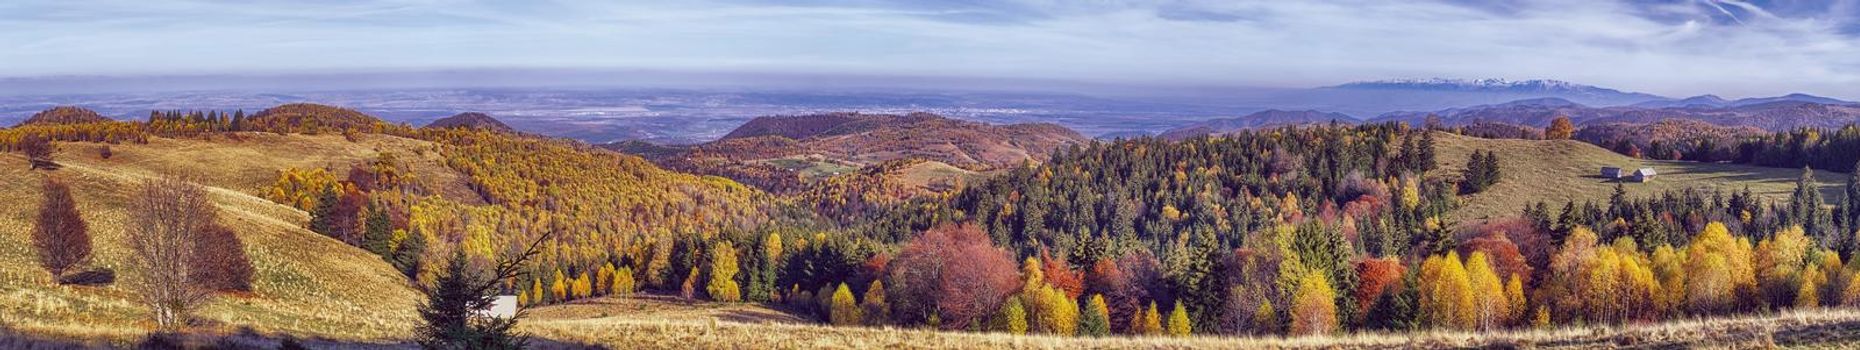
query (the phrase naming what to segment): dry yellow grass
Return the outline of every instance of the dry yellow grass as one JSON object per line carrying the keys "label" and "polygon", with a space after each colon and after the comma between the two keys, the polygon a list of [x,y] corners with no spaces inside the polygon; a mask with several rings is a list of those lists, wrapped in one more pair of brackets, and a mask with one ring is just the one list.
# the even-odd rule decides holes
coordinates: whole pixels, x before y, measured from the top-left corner
{"label": "dry yellow grass", "polygon": [[521,330],[549,339],[630,349],[1127,349],[1365,349],[1388,348],[1571,348],[1575,349],[1631,347],[1648,348],[1700,348],[1845,347],[1860,339],[1860,312],[1844,309],[1793,311],[1777,315],[1685,320],[1658,324],[1487,332],[1428,331],[1405,334],[1358,334],[1300,337],[1117,337],[1095,338],[1007,335],[998,333],[945,332],[914,329],[824,326],[760,318],[742,318],[735,315],[780,313],[754,305],[683,305],[660,299],[601,300],[596,302],[539,308],[520,325]]}
{"label": "dry yellow grass", "polygon": [[[367,342],[404,340],[418,319],[413,309],[420,297],[389,264],[366,252],[303,229],[308,214],[254,196],[275,178],[275,170],[287,167],[317,167],[372,159],[376,148],[407,151],[428,146],[419,141],[367,134],[356,144],[334,135],[323,136],[250,134],[247,140],[154,139],[148,145],[115,145],[112,159],[99,159],[95,144],[61,143],[57,159],[66,167],[55,171],[28,171],[25,160],[11,153],[0,158],[0,203],[0,238],[13,243],[0,246],[0,320],[5,326],[34,336],[118,343],[134,340],[153,328],[146,309],[125,285],[140,275],[126,268],[129,250],[124,240],[127,197],[143,179],[164,174],[189,174],[208,187],[222,212],[222,220],[240,235],[257,270],[254,294],[247,296],[222,296],[199,311],[197,317],[209,321],[203,330],[216,333],[246,326],[260,332]],[[82,215],[89,222],[95,248],[92,265],[117,270],[118,283],[102,287],[59,286],[35,262],[36,253],[26,244],[40,195],[39,180],[52,175],[70,182]],[[427,158],[412,162],[416,168],[440,166]],[[449,172],[423,171],[444,181]]]}
{"label": "dry yellow grass", "polygon": [[[1629,170],[1644,167],[1654,168],[1659,174],[1651,183],[1623,183],[1630,197],[1655,196],[1665,191],[1689,188],[1741,191],[1747,185],[1754,193],[1775,201],[1786,201],[1801,173],[1800,169],[1774,168],[1728,164],[1643,160],[1633,159],[1581,141],[1563,140],[1558,141],[1483,139],[1436,132],[1439,167],[1430,176],[1456,178],[1473,150],[1493,151],[1500,157],[1501,181],[1485,191],[1461,198],[1462,207],[1454,212],[1454,217],[1462,222],[1519,215],[1524,205],[1541,201],[1549,202],[1553,216],[1566,200],[1592,201],[1605,206],[1617,183],[1598,177],[1602,166],[1617,166]],[[1824,198],[1838,198],[1837,188],[1846,178],[1846,174],[1818,171],[1816,177],[1823,186]]]}

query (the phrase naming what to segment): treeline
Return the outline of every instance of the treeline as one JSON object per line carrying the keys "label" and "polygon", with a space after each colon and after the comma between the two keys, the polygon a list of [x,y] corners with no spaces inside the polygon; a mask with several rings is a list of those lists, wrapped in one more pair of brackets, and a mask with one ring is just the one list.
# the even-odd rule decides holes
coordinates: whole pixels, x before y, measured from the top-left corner
{"label": "treeline", "polygon": [[1600,132],[1584,132],[1592,135],[1584,140],[1636,158],[1709,162],[1727,162],[1762,166],[1798,168],[1804,167],[1841,172],[1854,172],[1856,162],[1860,162],[1860,126],[1850,125],[1836,129],[1805,128],[1746,137],[1731,135],[1705,135],[1687,134],[1683,137],[1654,138],[1643,143],[1620,135],[1606,135]]}

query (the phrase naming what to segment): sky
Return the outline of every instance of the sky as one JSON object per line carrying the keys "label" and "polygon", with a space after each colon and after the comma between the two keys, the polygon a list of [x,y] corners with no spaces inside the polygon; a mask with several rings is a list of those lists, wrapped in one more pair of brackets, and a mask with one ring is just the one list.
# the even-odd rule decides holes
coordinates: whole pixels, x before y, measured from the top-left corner
{"label": "sky", "polygon": [[115,0],[8,0],[0,3],[0,77],[354,73],[459,69],[633,69],[662,71],[1036,79],[1102,84],[1203,86],[1314,87],[1353,81],[1404,78],[1470,78],[1553,79],[1677,97],[1711,93],[1730,98],[1801,92],[1860,100],[1860,0],[1806,1],[1675,0],[1669,1],[1551,0],[1277,1],[1215,0],[766,0],[590,1],[364,0],[299,1]]}

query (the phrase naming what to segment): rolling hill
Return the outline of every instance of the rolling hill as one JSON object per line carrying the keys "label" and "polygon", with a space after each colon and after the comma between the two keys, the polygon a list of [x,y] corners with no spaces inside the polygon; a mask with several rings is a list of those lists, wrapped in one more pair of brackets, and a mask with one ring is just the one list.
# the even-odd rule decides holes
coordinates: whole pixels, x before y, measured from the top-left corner
{"label": "rolling hill", "polygon": [[[261,190],[277,177],[277,169],[292,167],[307,168],[372,160],[378,150],[410,150],[433,146],[427,142],[382,135],[364,135],[355,143],[335,135],[280,135],[249,133],[241,140],[221,137],[206,139],[153,139],[147,144],[113,144],[110,159],[98,157],[98,143],[61,143],[57,157],[64,168],[54,171],[27,171],[26,161],[16,154],[0,154],[0,176],[20,180],[0,182],[0,201],[11,203],[38,203],[40,195],[39,178],[52,175],[70,183],[80,210],[89,223],[95,249],[93,266],[112,267],[118,274],[118,284],[101,287],[58,286],[35,262],[35,254],[27,244],[8,244],[0,248],[0,318],[15,331],[64,339],[105,340],[121,344],[141,338],[150,328],[148,311],[124,285],[140,275],[126,268],[129,250],[124,238],[128,197],[141,180],[168,174],[189,175],[208,188],[222,212],[221,220],[240,236],[257,270],[253,294],[224,296],[206,306],[197,316],[207,320],[205,330],[228,333],[246,326],[262,334],[283,333],[358,342],[390,342],[404,339],[417,319],[413,306],[421,297],[391,265],[366,251],[302,228],[309,217],[302,211],[261,198]],[[456,175],[448,177],[436,154],[411,159],[411,168],[428,176],[422,180],[444,196],[473,196]],[[11,242],[26,242],[37,204],[0,206],[0,236]]]}
{"label": "rolling hill", "polygon": [[719,140],[691,146],[669,146],[630,142],[606,144],[605,148],[641,155],[669,168],[698,173],[724,176],[778,192],[796,190],[816,180],[852,172],[860,168],[897,160],[918,159],[974,172],[985,172],[1029,162],[1039,162],[1068,146],[1090,143],[1089,138],[1055,124],[1027,124],[995,125],[953,119],[926,113],[902,115],[841,113],[761,117],[750,121]]}
{"label": "rolling hill", "polygon": [[426,125],[427,128],[457,128],[480,129],[501,132],[516,132],[513,128],[495,118],[483,113],[473,112],[466,112],[457,114],[449,117],[438,119]]}
{"label": "rolling hill", "polygon": [[[1499,155],[1503,177],[1496,185],[1482,192],[1461,198],[1462,206],[1454,212],[1454,217],[1463,222],[1517,215],[1524,205],[1541,201],[1559,204],[1567,200],[1606,203],[1616,183],[1599,177],[1599,169],[1604,166],[1617,166],[1627,169],[1649,167],[1660,173],[1652,183],[1624,183],[1629,196],[1653,195],[1664,191],[1691,188],[1710,190],[1736,191],[1748,186],[1753,192],[1775,202],[1786,202],[1801,171],[1797,169],[1759,167],[1731,164],[1643,160],[1633,159],[1581,141],[1565,140],[1506,140],[1474,138],[1446,133],[1436,133],[1439,167],[1427,176],[1457,178],[1473,150],[1490,151]],[[1838,198],[1838,185],[1845,175],[1821,173],[1816,176],[1823,186],[1824,198]]]}
{"label": "rolling hill", "polygon": [[89,109],[73,106],[58,106],[36,113],[17,125],[56,124],[74,124],[115,121]]}

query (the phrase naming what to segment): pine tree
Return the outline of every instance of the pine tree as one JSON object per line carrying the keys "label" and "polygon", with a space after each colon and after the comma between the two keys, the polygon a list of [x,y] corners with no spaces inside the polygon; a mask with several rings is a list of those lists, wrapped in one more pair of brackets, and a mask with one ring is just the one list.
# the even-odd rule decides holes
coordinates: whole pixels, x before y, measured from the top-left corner
{"label": "pine tree", "polygon": [[387,211],[370,202],[367,209],[367,218],[364,223],[365,229],[363,239],[363,248],[376,255],[385,258],[391,257],[393,253],[393,229]]}
{"label": "pine tree", "polygon": [[1109,335],[1109,311],[1102,295],[1093,293],[1081,314],[1078,334],[1086,336],[1099,337]]}
{"label": "pine tree", "polygon": [[1419,150],[1419,162],[1421,171],[1417,173],[1422,173],[1435,169],[1438,165],[1436,158],[1435,142],[1433,133],[1424,131]]}
{"label": "pine tree", "polygon": [[426,290],[427,301],[418,307],[418,312],[424,322],[416,328],[417,342],[425,349],[523,349],[529,347],[529,337],[513,330],[522,314],[508,318],[478,317],[492,306],[502,282],[520,277],[525,264],[538,253],[538,247],[551,235],[543,234],[522,252],[496,262],[493,269],[485,273],[475,271],[467,262],[468,258],[463,250],[455,250],[454,254],[432,288]]}
{"label": "pine tree", "polygon": [[[423,268],[422,258],[425,253],[427,241],[424,234],[414,233],[408,233],[405,238],[401,240],[394,251],[391,263],[405,276],[410,279],[415,279]],[[532,294],[532,297],[540,301],[543,297],[538,287],[537,293]]]}

